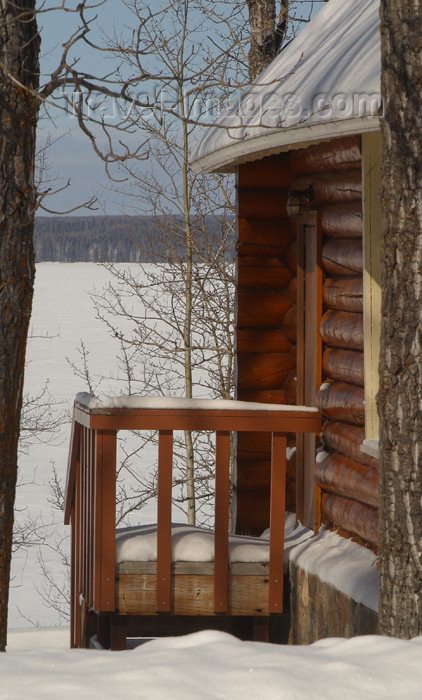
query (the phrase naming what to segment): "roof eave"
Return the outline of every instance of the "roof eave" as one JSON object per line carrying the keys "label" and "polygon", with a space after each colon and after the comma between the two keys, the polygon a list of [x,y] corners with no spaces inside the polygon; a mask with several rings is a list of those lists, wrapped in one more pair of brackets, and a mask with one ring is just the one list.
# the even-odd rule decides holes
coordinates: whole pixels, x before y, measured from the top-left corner
{"label": "roof eave", "polygon": [[313,142],[380,130],[379,116],[364,116],[331,122],[327,122],[287,129],[275,129],[254,137],[250,137],[207,154],[190,163],[192,168],[198,174],[213,173],[229,173],[235,171],[235,167],[241,163],[260,159],[267,156],[308,145]]}

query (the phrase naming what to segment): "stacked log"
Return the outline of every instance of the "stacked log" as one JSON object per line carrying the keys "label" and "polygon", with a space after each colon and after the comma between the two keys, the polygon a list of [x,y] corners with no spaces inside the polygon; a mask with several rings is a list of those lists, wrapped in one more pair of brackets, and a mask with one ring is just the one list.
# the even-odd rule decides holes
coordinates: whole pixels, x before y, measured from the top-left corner
{"label": "stacked log", "polygon": [[362,238],[362,205],[360,200],[355,202],[348,202],[347,204],[333,205],[327,207],[322,211],[321,220],[321,224],[326,237],[330,237],[339,238],[346,237],[350,239],[355,238]]}
{"label": "stacked log", "polygon": [[323,301],[328,309],[338,310],[363,313],[363,280],[361,275],[357,277],[352,277],[340,280],[340,281],[328,278],[325,282],[323,288]]}
{"label": "stacked log", "polygon": [[317,395],[316,400],[317,407],[326,418],[333,421],[340,421],[354,425],[364,426],[365,422],[364,395],[363,387],[344,382],[333,381],[324,383],[321,387]]}
{"label": "stacked log", "polygon": [[336,310],[328,309],[323,316],[320,325],[320,331],[324,344],[329,347],[336,347],[353,350],[363,350],[363,314],[359,313],[345,312],[341,310]]}
{"label": "stacked log", "polygon": [[321,464],[317,464],[316,469],[316,482],[326,491],[347,497],[353,494],[355,500],[374,507],[378,507],[379,500],[378,489],[379,485],[378,470],[373,467],[362,465],[345,456],[333,453],[329,455]]}
{"label": "stacked log", "polygon": [[361,464],[372,466],[378,469],[378,460],[362,451],[361,446],[365,437],[365,431],[363,427],[337,422],[326,421],[323,426],[322,437],[326,448],[331,452],[337,452],[342,454]]}
{"label": "stacked log", "polygon": [[327,348],[323,354],[323,370],[326,375],[336,380],[358,385],[363,387],[364,383],[364,358],[362,353],[346,350],[331,348]]}
{"label": "stacked log", "polygon": [[290,189],[301,190],[305,190],[309,185],[312,187],[313,197],[310,205],[330,205],[343,202],[348,203],[361,199],[362,195],[362,181],[360,163],[359,168],[343,172],[333,171],[320,174],[314,174],[310,173],[294,180]]}
{"label": "stacked log", "polygon": [[378,513],[377,509],[368,507],[360,503],[354,499],[346,498],[333,494],[323,494],[322,499],[322,509],[328,521],[343,528],[348,532],[375,546],[378,544]]}
{"label": "stacked log", "polygon": [[362,241],[357,239],[329,239],[324,245],[322,252],[322,263],[329,278],[334,279],[338,282],[339,278],[353,276],[357,274],[362,274],[363,264],[363,258]]}
{"label": "stacked log", "polygon": [[294,172],[298,174],[305,174],[332,171],[353,170],[357,168],[361,160],[360,139],[354,136],[337,139],[303,149],[292,151],[290,155],[290,164]]}

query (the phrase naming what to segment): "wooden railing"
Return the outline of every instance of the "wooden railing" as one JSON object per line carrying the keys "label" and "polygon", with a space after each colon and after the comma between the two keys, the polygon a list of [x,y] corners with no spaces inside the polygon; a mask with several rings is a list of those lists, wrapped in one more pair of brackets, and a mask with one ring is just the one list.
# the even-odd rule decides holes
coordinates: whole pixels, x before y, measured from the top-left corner
{"label": "wooden railing", "polygon": [[167,404],[161,399],[145,399],[143,408],[139,398],[128,397],[121,408],[108,408],[106,403],[94,402],[95,408],[88,408],[93,401],[75,402],[67,477],[65,505],[65,524],[72,524],[71,551],[71,621],[73,643],[77,646],[81,631],[81,608],[98,612],[111,612],[115,610],[115,574],[116,435],[119,430],[157,430],[159,434],[157,528],[157,612],[171,612],[171,522],[173,430],[216,431],[215,486],[215,506],[214,613],[223,615],[228,609],[230,432],[272,432],[270,518],[269,613],[282,613],[285,500],[286,433],[320,432],[320,414],[314,408],[252,404],[234,401],[220,401],[170,400]]}

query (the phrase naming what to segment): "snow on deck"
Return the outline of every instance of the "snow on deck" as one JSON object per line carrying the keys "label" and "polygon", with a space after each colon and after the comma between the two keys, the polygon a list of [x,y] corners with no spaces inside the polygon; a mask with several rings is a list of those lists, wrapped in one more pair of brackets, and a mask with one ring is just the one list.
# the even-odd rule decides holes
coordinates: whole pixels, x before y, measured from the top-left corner
{"label": "snow on deck", "polygon": [[376,555],[370,550],[363,547],[356,543],[322,527],[318,535],[294,548],[290,555],[290,560],[297,566],[309,573],[317,576],[323,581],[333,586],[354,600],[377,612],[378,608],[379,579]]}
{"label": "snow on deck", "polygon": [[[214,532],[208,529],[182,524],[172,524],[172,561],[177,562],[183,561],[192,562],[214,562]],[[157,528],[156,524],[117,529],[116,534],[116,563],[129,562],[144,562],[157,560]],[[266,530],[260,538],[236,535],[230,535],[229,540],[229,562],[258,563],[269,563],[269,530]],[[286,568],[291,549],[312,536],[312,532],[301,525],[296,527],[294,514],[287,513],[285,525],[285,546],[284,555]]]}
{"label": "snow on deck", "polygon": [[89,393],[81,392],[76,395],[76,402],[86,408],[94,410],[120,409],[151,409],[155,410],[180,409],[245,411],[264,410],[281,412],[297,412],[304,411],[312,413],[319,411],[316,407],[281,405],[277,404],[267,404],[252,402],[218,399],[192,399],[173,397],[155,397],[135,395],[99,398]]}
{"label": "snow on deck", "polygon": [[199,172],[223,169],[242,157],[281,146],[378,128],[378,108],[381,104],[380,89],[380,55],[379,0],[330,0],[311,21],[281,52],[266,70],[232,102],[193,150],[191,161],[193,168]]}
{"label": "snow on deck", "polygon": [[[285,520],[284,563],[286,571],[290,560],[303,570],[318,577],[357,602],[375,611],[378,611],[378,570],[376,564],[376,556],[371,550],[364,548],[356,543],[322,527],[315,537],[312,531],[300,524],[296,525],[296,515],[287,511]],[[172,524],[172,562],[214,562],[214,532],[208,529],[182,524]],[[148,562],[157,560],[157,524],[152,524],[120,529],[116,530],[116,563],[131,562]],[[229,535],[229,562],[258,563],[269,563],[269,547],[270,529],[266,529],[260,538],[236,535]]]}

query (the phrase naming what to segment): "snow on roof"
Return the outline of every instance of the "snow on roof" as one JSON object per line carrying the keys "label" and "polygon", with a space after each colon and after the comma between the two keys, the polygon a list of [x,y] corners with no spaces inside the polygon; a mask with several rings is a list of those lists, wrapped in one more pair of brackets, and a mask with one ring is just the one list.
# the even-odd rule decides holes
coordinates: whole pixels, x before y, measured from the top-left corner
{"label": "snow on roof", "polygon": [[100,399],[87,392],[81,392],[76,395],[76,402],[83,407],[93,410],[103,410],[120,408],[125,409],[154,409],[158,410],[177,409],[216,410],[222,409],[235,411],[254,410],[263,410],[283,412],[298,411],[316,412],[319,410],[314,407],[285,405],[217,399],[192,399],[172,397],[149,397],[138,395],[107,397]]}
{"label": "snow on roof", "polygon": [[213,127],[209,128],[192,153],[191,164],[195,172],[230,171],[235,163],[252,159],[311,141],[379,129],[378,110],[381,105],[380,86],[380,55],[379,0],[330,0],[313,19],[282,51],[266,70],[232,102]]}

